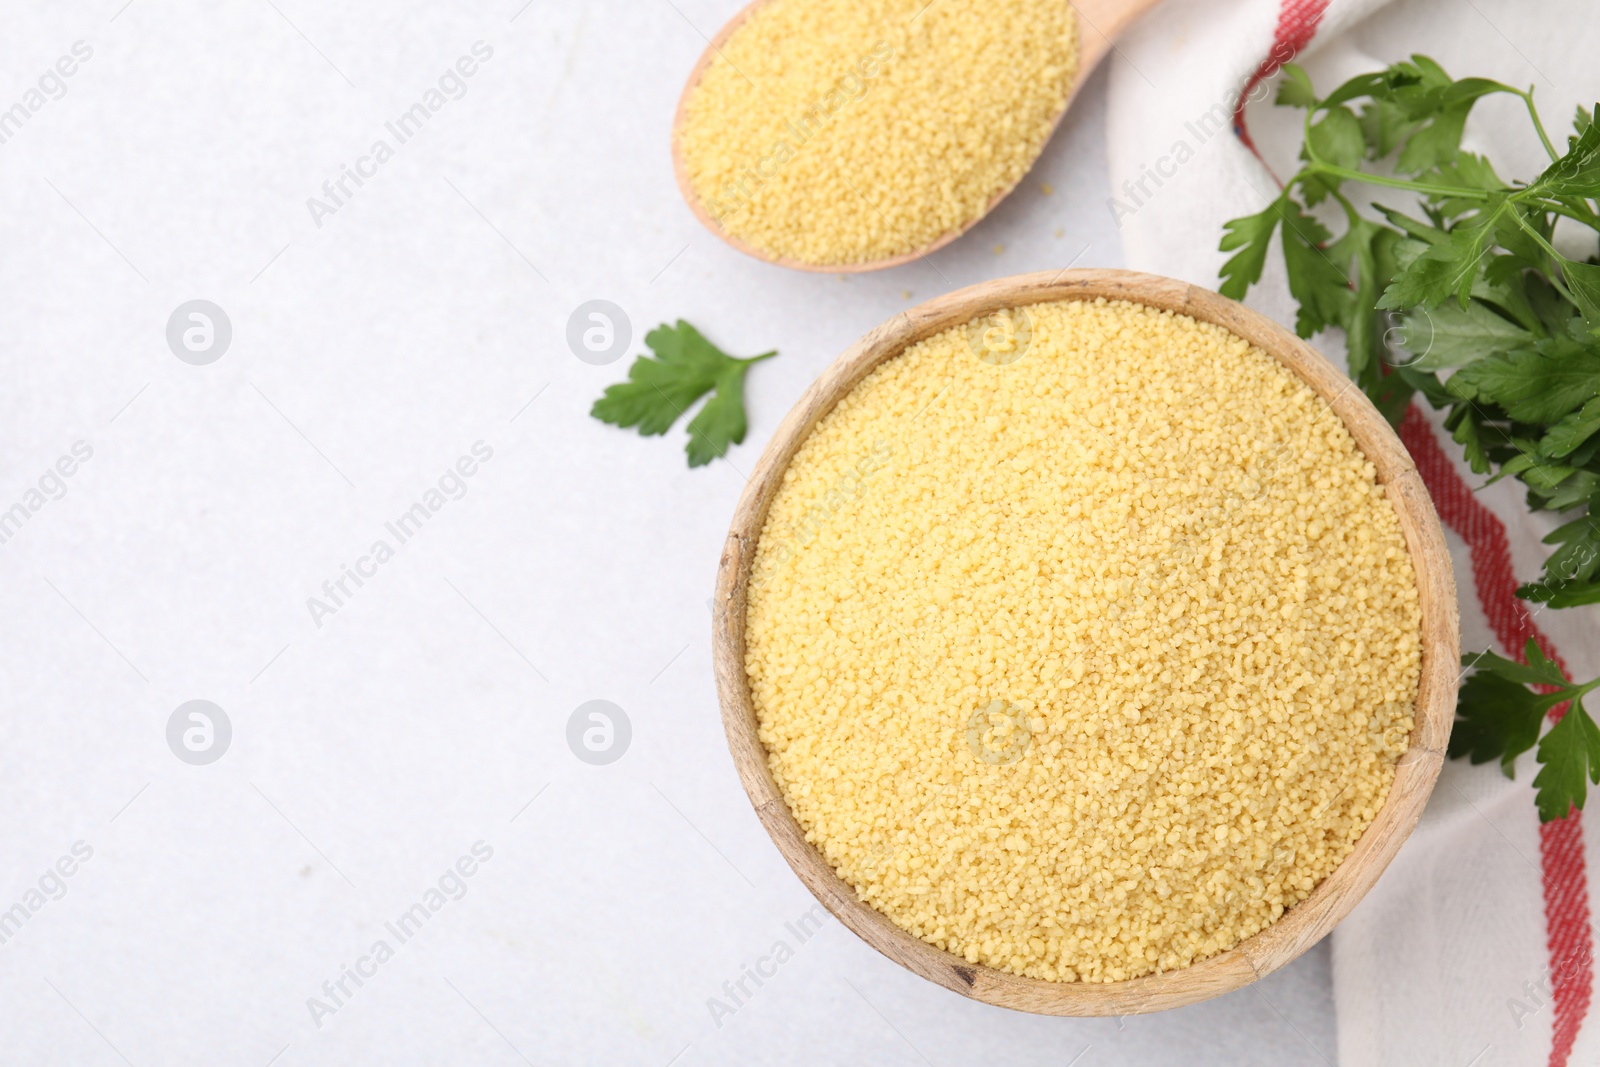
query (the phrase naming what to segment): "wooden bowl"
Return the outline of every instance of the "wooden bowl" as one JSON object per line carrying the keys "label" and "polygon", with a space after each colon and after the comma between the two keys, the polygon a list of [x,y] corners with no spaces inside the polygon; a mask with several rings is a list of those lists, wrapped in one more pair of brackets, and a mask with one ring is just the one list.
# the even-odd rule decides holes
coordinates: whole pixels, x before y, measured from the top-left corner
{"label": "wooden bowl", "polygon": [[[1073,270],[1017,276],[965,288],[898,314],[853,345],[814,382],[779,427],[757,465],[737,506],[719,566],[714,609],[714,662],[725,729],[737,771],[759,818],[798,877],[831,913],[874,948],[917,974],[956,992],[990,1004],[1042,1014],[1098,1016],[1132,1014],[1182,1006],[1239,988],[1291,962],[1329,932],[1371,888],[1417,822],[1442,765],[1454,714],[1459,671],[1458,609],[1451,561],[1434,507],[1406,449],[1366,396],[1310,346],[1276,323],[1216,293],[1163,277],[1118,270]],[[1309,895],[1270,926],[1226,951],[1177,970],[1109,983],[1050,983],[967,962],[904,931],[862,901],[808,841],[773,780],[748,690],[744,664],[747,586],[760,532],[786,466],[818,421],[872,370],[919,340],[997,309],[1057,300],[1091,300],[1099,297],[1127,300],[1180,313],[1223,327],[1278,359],[1331,405],[1370,462],[1396,511],[1415,570],[1420,597],[1422,665],[1414,728],[1386,802],[1348,856]]]}
{"label": "wooden bowl", "polygon": [[[684,122],[688,101],[708,67],[731,36],[756,10],[771,0],[752,0],[707,41],[707,46],[691,72],[680,95],[673,122],[671,144],[674,175],[682,196],[697,219],[713,234],[737,250],[766,262],[803,271],[840,274],[866,272],[902,265],[918,260],[954,241],[982,221],[1020,183],[1021,179],[995,194],[981,214],[958,229],[947,232],[923,248],[876,260],[838,264],[816,264],[777,255],[750,245],[726,231],[705,208],[689,180],[680,149],[678,132]],[[1070,90],[1040,146],[1041,155],[1073,100],[1101,59],[1115,47],[1114,40],[1160,0],[1074,0],[1071,4],[1077,20],[1079,50],[1078,65]],[[1037,162],[1037,155],[1028,166]]]}

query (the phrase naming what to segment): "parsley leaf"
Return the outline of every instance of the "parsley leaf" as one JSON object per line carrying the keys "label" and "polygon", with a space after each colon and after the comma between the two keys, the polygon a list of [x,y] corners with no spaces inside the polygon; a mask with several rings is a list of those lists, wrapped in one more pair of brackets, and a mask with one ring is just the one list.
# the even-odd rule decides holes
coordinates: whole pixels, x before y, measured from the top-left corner
{"label": "parsley leaf", "polygon": [[1529,600],[1546,603],[1557,609],[1575,607],[1600,603],[1600,583],[1579,583],[1549,578],[1519,587],[1518,595]]}
{"label": "parsley leaf", "polygon": [[1284,198],[1282,242],[1291,293],[1299,304],[1296,327],[1299,336],[1308,339],[1321,330],[1333,325],[1341,325],[1345,307],[1352,295],[1349,278],[1323,246],[1331,237],[1327,229],[1292,200]]}
{"label": "parsley leaf", "polygon": [[1310,78],[1301,66],[1293,63],[1285,63],[1282,68],[1284,76],[1280,84],[1279,93],[1275,102],[1280,106],[1289,106],[1304,109],[1316,106],[1317,100]]}
{"label": "parsley leaf", "polygon": [[1221,251],[1240,250],[1221,267],[1220,275],[1223,280],[1219,290],[1220,294],[1241,301],[1250,287],[1260,279],[1273,234],[1283,211],[1285,196],[1281,196],[1260,213],[1231,220],[1225,224],[1225,232],[1219,246]]}
{"label": "parsley leaf", "polygon": [[1561,259],[1562,274],[1568,288],[1587,322],[1595,326],[1600,326],[1600,266]]}
{"label": "parsley leaf", "polygon": [[1582,809],[1585,804],[1588,780],[1600,784],[1600,728],[1580,705],[1574,704],[1560,722],[1539,742],[1538,759],[1544,766],[1535,778],[1536,804],[1542,821],[1547,822],[1567,816],[1573,808]]}
{"label": "parsley leaf", "polygon": [[1467,755],[1475,766],[1499,757],[1506,777],[1512,777],[1514,760],[1536,744],[1547,708],[1540,699],[1523,685],[1488,670],[1482,670],[1468,678],[1459,691],[1456,721],[1449,740],[1448,754],[1452,759]]}
{"label": "parsley leaf", "polygon": [[714,394],[688,424],[689,441],[686,447],[690,467],[702,466],[725,454],[730,443],[741,443],[745,437],[747,422],[743,398],[744,379],[752,363],[768,356],[759,356],[747,361],[733,360],[717,376]]}
{"label": "parsley leaf", "polygon": [[1447,384],[1448,391],[1464,399],[1488,402],[1503,409],[1516,421],[1532,423],[1554,423],[1600,394],[1600,351],[1591,350],[1567,338],[1546,338],[1531,346],[1477,361],[1455,373]]}
{"label": "parsley leaf", "polygon": [[1569,683],[1559,666],[1546,657],[1536,641],[1529,639],[1524,648],[1524,662],[1520,663],[1501,656],[1491,651],[1463,655],[1463,665],[1491,672],[1498,677],[1522,685],[1540,685],[1566,687]]}
{"label": "parsley leaf", "polygon": [[1600,519],[1586,515],[1555,529],[1545,537],[1544,542],[1561,545],[1546,562],[1544,580],[1524,586],[1517,591],[1520,597],[1560,608],[1600,602],[1600,546]]}
{"label": "parsley leaf", "polygon": [[[1318,157],[1341,167],[1355,167],[1366,154],[1366,140],[1362,127],[1354,112],[1343,106],[1333,106],[1326,110],[1323,118],[1308,129],[1306,152],[1314,151]],[[1308,204],[1315,205],[1337,186],[1337,180],[1321,179],[1303,184]],[[1303,153],[1302,158],[1311,159],[1310,155]]]}
{"label": "parsley leaf", "polygon": [[1492,357],[1501,356],[1531,344],[1534,339],[1530,333],[1496,314],[1480,301],[1473,301],[1465,310],[1452,302],[1432,309],[1414,309],[1403,317],[1402,342],[1415,361],[1412,365],[1424,371],[1459,367]]}
{"label": "parsley leaf", "polygon": [[[1487,652],[1463,656],[1463,663],[1477,669],[1460,690],[1457,721],[1447,750],[1450,757],[1468,756],[1474,765],[1499,757],[1505,775],[1513,777],[1515,758],[1538,743],[1537,760],[1543,766],[1534,780],[1536,802],[1542,822],[1566,816],[1571,808],[1584,807],[1588,780],[1600,784],[1600,730],[1581,704],[1583,695],[1600,684],[1600,679],[1582,686],[1572,684],[1531,638],[1524,649],[1524,664]],[[1561,720],[1540,740],[1538,735],[1549,712],[1560,704],[1570,704]],[[1544,693],[1530,692],[1529,685],[1546,689]]]}
{"label": "parsley leaf", "polygon": [[1380,308],[1397,310],[1419,306],[1434,307],[1453,295],[1458,295],[1463,306],[1483,262],[1487,243],[1492,231],[1486,219],[1474,219],[1451,230],[1444,239],[1436,242],[1397,274],[1377,303]]}
{"label": "parsley leaf", "polygon": [[1367,143],[1368,156],[1372,159],[1382,159],[1390,155],[1408,137],[1415,127],[1397,105],[1388,100],[1373,100],[1362,108],[1359,115],[1364,137]]}
{"label": "parsley leaf", "polygon": [[[1600,127],[1580,107],[1575,127],[1577,134],[1570,139],[1568,152],[1550,165],[1535,183],[1557,196],[1595,196],[1600,190]],[[1596,105],[1595,114],[1600,114],[1600,105]]]}
{"label": "parsley leaf", "polygon": [[725,454],[730,444],[742,443],[748,426],[743,399],[743,384],[750,365],[776,355],[775,351],[744,359],[728,356],[709,342],[694,326],[680,319],[675,326],[661,325],[646,335],[645,341],[656,357],[639,356],[630,367],[627,381],[609,386],[589,412],[595,419],[624,428],[635,427],[642,436],[662,435],[700,398],[714,389],[715,393],[688,425],[690,438],[686,448],[690,467],[702,466]]}
{"label": "parsley leaf", "polygon": [[1581,409],[1570,412],[1551,426],[1541,443],[1541,452],[1553,458],[1560,458],[1570,454],[1600,431],[1600,396],[1587,401]]}

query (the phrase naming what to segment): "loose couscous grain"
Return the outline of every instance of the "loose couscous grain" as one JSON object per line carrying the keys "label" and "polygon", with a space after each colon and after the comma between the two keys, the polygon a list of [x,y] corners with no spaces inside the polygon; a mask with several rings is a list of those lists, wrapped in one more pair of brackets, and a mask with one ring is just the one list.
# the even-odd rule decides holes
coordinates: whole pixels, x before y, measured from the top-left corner
{"label": "loose couscous grain", "polygon": [[1420,612],[1414,575],[1395,511],[1349,433],[1323,399],[1267,354],[1221,328],[1139,305],[1101,300],[1035,305],[937,334],[878,367],[814,428],[785,471],[762,532],[748,588],[746,672],[773,776],[804,832],[859,897],[913,935],[973,962],[1050,981],[1114,981],[1185,966],[1238,944],[1303,899],[1348,854],[1385,800],[1410,733],[1420,671]]}
{"label": "loose couscous grain", "polygon": [[677,136],[687,180],[704,208],[729,234],[768,254],[819,266],[859,263],[916,251],[980,218],[994,197],[1016,183],[1036,159],[1069,94],[1078,56],[1076,15],[1065,0],[772,0],[762,5],[723,42],[687,100]]}

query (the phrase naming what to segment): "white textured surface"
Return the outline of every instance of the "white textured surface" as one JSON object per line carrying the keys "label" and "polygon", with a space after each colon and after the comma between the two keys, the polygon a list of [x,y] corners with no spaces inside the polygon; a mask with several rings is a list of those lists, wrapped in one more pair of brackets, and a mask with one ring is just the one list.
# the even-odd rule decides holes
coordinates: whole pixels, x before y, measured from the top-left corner
{"label": "white textured surface", "polygon": [[[14,102],[79,39],[94,55],[0,152],[0,511],[80,439],[94,454],[0,551],[0,910],[81,839],[94,854],[0,951],[0,1059],[9,1064],[349,1064],[670,1063],[1316,1064],[1334,1056],[1327,958],[1322,948],[1259,987],[1182,1011],[1122,1021],[1033,1018],[968,1002],[897,969],[832,921],[719,1029],[706,1004],[813,905],[760,829],[734,777],[714,707],[707,602],[722,536],[748,467],[785,410],[833,356],[892,312],[960,285],[1033,269],[1122,263],[1106,200],[1103,75],[1095,79],[1025,188],[973,234],[927,263],[851,281],[766,268],[727,250],[695,224],[671,181],[667,129],[682,77],[736,0],[423,4],[234,0],[206,3],[100,0],[91,5],[11,4],[0,37],[0,109]],[[656,322],[685,316],[733,353],[782,352],[752,374],[750,441],[706,470],[685,469],[681,430],[648,442],[588,419],[588,403],[627,366],[589,367],[565,348],[567,315],[591,298],[615,300],[631,315],[636,343]],[[305,205],[479,39],[495,51],[453,100],[318,229]],[[478,440],[494,457],[319,630],[305,605]],[[306,1002],[376,940],[480,839],[494,858],[319,1029]],[[607,767],[580,764],[563,739],[572,709],[596,697],[616,701],[632,718],[633,747]],[[232,748],[210,767],[185,766],[165,745],[167,716],[193,698],[215,700],[233,721]],[[232,348],[209,367],[180,363],[163,336],[172,309],[194,297],[216,301],[233,321]]]}

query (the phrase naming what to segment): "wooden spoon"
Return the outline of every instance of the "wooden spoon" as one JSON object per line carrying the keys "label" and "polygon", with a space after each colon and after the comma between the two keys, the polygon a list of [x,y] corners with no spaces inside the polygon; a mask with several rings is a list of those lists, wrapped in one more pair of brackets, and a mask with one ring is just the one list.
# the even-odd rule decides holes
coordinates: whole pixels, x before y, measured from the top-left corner
{"label": "wooden spoon", "polygon": [[[1442,766],[1454,716],[1459,672],[1459,618],[1451,559],[1435,509],[1409,454],[1389,424],[1360,390],[1311,346],[1277,323],[1231,300],[1180,281],[1122,270],[1066,270],[1016,276],[961,289],[896,315],[861,339],[822,373],[779,426],[747,482],[734,515],[720,561],[713,607],[713,657],[724,727],[736,770],[763,826],[798,877],[836,918],[882,954],[915,973],[967,997],[1015,1010],[1054,1015],[1124,1015],[1182,1006],[1238,989],[1289,963],[1333,929],[1371,888],[1417,823]],[[1270,354],[1325,399],[1377,470],[1377,480],[1393,505],[1415,570],[1421,610],[1422,671],[1408,750],[1399,761],[1387,799],[1352,850],[1309,896],[1262,930],[1231,948],[1183,968],[1119,982],[1049,982],[967,962],[903,930],[859,898],[802,830],[773,778],[758,726],[745,671],[746,597],[758,541],[787,466],[817,423],[871,371],[926,337],[998,310],[1049,301],[1102,299],[1133,301],[1219,326]]]}
{"label": "wooden spoon", "polygon": [[[958,229],[943,234],[926,247],[879,260],[831,265],[810,263],[780,256],[750,245],[724,230],[709,214],[690,183],[680,149],[679,131],[684,123],[687,103],[707,68],[730,37],[755,11],[770,0],[753,0],[714,34],[692,71],[679,100],[673,124],[672,151],[675,176],[682,195],[697,218],[715,235],[736,249],[761,260],[799,270],[828,273],[859,273],[902,265],[932,253],[960,237],[990,213],[1022,180],[996,193],[982,213]],[[1101,59],[1114,48],[1115,39],[1159,0],[1069,0],[1078,18],[1079,63],[1071,90],[1053,120],[1040,148],[1041,154],[1071,103]]]}

